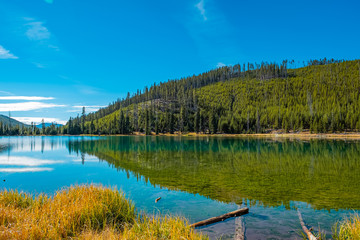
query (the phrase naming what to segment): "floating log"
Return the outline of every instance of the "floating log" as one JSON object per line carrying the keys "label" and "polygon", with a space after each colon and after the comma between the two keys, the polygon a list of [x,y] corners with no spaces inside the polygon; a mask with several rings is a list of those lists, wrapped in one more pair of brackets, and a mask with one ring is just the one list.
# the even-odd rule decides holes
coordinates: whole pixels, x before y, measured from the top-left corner
{"label": "floating log", "polygon": [[190,225],[190,227],[194,227],[204,226],[221,221],[225,221],[224,220],[229,218],[234,217],[240,216],[248,213],[249,211],[249,209],[247,208],[243,208],[232,212],[230,212],[220,216],[210,218],[206,220],[201,221]]}
{"label": "floating log", "polygon": [[299,210],[299,209],[297,210],[300,222],[301,225],[303,230],[308,237],[309,240],[317,240],[317,239],[306,226],[304,222],[301,214]]}
{"label": "floating log", "polygon": [[158,197],[155,201],[156,204],[161,198],[162,197]]}

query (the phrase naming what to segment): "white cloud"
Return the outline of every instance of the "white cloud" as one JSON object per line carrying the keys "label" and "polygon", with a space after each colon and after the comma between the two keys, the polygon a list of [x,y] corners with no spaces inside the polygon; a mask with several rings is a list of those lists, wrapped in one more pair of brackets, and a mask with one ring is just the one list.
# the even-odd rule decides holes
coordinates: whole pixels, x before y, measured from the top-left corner
{"label": "white cloud", "polygon": [[106,106],[95,106],[97,105],[89,106],[85,106],[87,105],[83,106],[77,105],[79,106],[74,106],[72,107],[82,109],[83,107],[88,108],[102,108]]}
{"label": "white cloud", "polygon": [[97,111],[98,110],[101,108],[107,107],[105,106],[99,106],[95,105],[91,106],[83,106],[77,105],[79,106],[73,106],[73,109],[66,111],[69,112],[81,112],[83,107],[85,107],[85,109],[86,113],[93,112]]}
{"label": "white cloud", "polygon": [[24,17],[24,21],[23,25],[24,27],[25,35],[29,40],[33,41],[36,45],[37,46],[42,45],[40,46],[46,47],[55,51],[60,51],[59,47],[57,46],[57,42],[55,37],[53,35],[45,25],[45,23],[34,18]]}
{"label": "white cloud", "polygon": [[47,171],[51,171],[54,169],[52,168],[0,168],[0,172],[14,173],[31,172],[38,172]]}
{"label": "white cloud", "polygon": [[10,52],[10,51],[5,49],[4,47],[0,45],[0,59],[17,59],[19,58],[11,53]]}
{"label": "white cloud", "polygon": [[40,40],[49,39],[51,35],[48,29],[44,26],[43,27],[43,22],[37,21],[39,22],[30,22],[26,24],[25,24],[28,28],[26,32],[26,36],[31,40]]}
{"label": "white cloud", "polygon": [[216,67],[219,68],[226,66],[224,63],[220,62],[218,62]]}
{"label": "white cloud", "polygon": [[28,100],[32,101],[36,100],[34,101],[45,100],[51,100],[55,98],[51,97],[47,97],[31,96],[0,96],[0,100]]}
{"label": "white cloud", "polygon": [[44,122],[47,123],[54,123],[61,124],[65,125],[67,122],[66,120],[62,120],[57,118],[51,118],[33,117],[11,117],[23,123],[30,125],[32,123],[36,124],[40,124],[44,118]]}
{"label": "white cloud", "polygon": [[0,112],[4,112],[13,111],[13,112],[20,111],[28,111],[46,108],[63,107],[65,107],[65,105],[61,105],[48,103],[36,102],[22,102],[18,103],[14,103],[0,104]]}
{"label": "white cloud", "polygon": [[27,166],[31,167],[45,165],[52,164],[56,164],[63,163],[63,161],[47,160],[43,159],[39,159],[22,156],[10,156],[12,157],[4,156],[0,156],[0,165],[7,166]]}
{"label": "white cloud", "polygon": [[199,0],[201,1],[194,6],[200,11],[200,13],[202,16],[205,22],[207,19],[206,12],[204,6],[204,0]]}

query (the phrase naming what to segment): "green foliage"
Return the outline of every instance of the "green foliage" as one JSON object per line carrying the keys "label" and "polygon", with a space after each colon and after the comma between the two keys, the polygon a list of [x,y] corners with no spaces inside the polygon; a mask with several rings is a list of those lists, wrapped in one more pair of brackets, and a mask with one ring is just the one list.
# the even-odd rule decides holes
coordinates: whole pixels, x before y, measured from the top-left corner
{"label": "green foliage", "polygon": [[58,126],[54,124],[52,124],[46,127],[45,124],[41,124],[41,129],[32,123],[31,125],[10,125],[4,124],[0,121],[0,136],[13,136],[17,135],[18,136],[25,136],[34,135],[32,136],[39,135],[55,135],[62,134],[65,129]]}
{"label": "green foliage", "polygon": [[[102,134],[121,133],[113,130],[114,126],[111,122],[114,117],[126,110],[130,125],[126,127],[128,133],[135,131],[143,131],[147,134],[153,132],[160,133],[187,132],[191,131],[209,133],[259,133],[275,130],[291,131],[295,132],[308,129],[312,132],[317,133],[351,131],[359,131],[360,119],[358,114],[360,106],[360,87],[359,60],[343,62],[325,59],[312,61],[305,68],[289,69],[286,61],[280,65],[264,63],[257,65],[248,64],[247,68],[242,69],[240,65],[220,68],[200,75],[151,86],[143,92],[139,91],[131,97],[118,101],[99,111],[86,116],[85,129],[89,129],[92,121],[96,120],[95,127]],[[78,131],[73,131],[69,134],[78,134]]]}
{"label": "green foliage", "polygon": [[355,213],[351,215],[352,216],[346,218],[334,225],[332,229],[333,233],[333,239],[342,240],[359,240],[360,238],[360,216],[356,213]]}
{"label": "green foliage", "polygon": [[[257,133],[268,132],[272,130],[282,130],[286,132],[294,132],[306,130],[315,133],[354,131],[360,131],[360,117],[359,113],[360,105],[360,60],[348,61],[322,60],[309,61],[308,66],[296,69],[293,61],[284,61],[280,64],[270,63],[236,65],[228,67],[223,67],[198,75],[153,85],[132,95],[128,94],[125,99],[119,99],[107,107],[86,115],[84,108],[81,116],[70,118],[66,126],[59,128],[42,129],[41,134],[52,135],[59,134],[130,134],[134,132],[143,132],[148,135],[152,133],[196,132],[211,133]],[[17,126],[10,128],[2,124],[0,128],[0,135],[29,135],[40,134],[31,127]]]}

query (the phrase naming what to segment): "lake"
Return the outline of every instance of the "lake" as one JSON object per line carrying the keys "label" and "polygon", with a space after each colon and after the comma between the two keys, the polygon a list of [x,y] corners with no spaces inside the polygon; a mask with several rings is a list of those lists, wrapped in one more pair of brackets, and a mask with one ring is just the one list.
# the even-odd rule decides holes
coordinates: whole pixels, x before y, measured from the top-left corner
{"label": "lake", "polygon": [[[249,207],[250,214],[198,229],[213,238],[232,239],[238,235],[245,232],[247,239],[302,239],[301,228],[297,214],[299,208],[305,221],[315,229],[319,227],[331,237],[331,228],[334,223],[351,213],[357,212],[360,208],[360,142],[340,140],[320,140],[268,139],[221,137],[168,137],[164,136],[72,137],[0,137],[0,145],[10,146],[0,152],[0,178],[1,189],[16,189],[36,194],[43,192],[50,194],[61,188],[75,184],[94,183],[121,189],[135,204],[139,210],[151,214],[174,214],[186,217],[192,223],[229,212],[245,206]],[[160,202],[154,203],[157,197],[161,197]]]}

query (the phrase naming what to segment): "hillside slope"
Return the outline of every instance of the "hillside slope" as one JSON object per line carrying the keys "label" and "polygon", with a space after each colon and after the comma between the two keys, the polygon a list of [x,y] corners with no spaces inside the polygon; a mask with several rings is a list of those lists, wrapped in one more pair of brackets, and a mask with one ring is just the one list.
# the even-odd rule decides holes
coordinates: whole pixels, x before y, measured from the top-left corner
{"label": "hillside slope", "polygon": [[0,113],[0,123],[4,124],[2,125],[6,125],[8,126],[10,122],[10,126],[12,127],[17,126],[29,126],[25,124],[12,118],[7,117],[9,116],[1,115]]}
{"label": "hillside slope", "polygon": [[333,61],[315,62],[306,67],[288,70],[286,62],[280,65],[273,64],[251,65],[243,69],[238,64],[233,67],[225,67],[196,76],[160,84],[145,89],[143,93],[139,91],[131,97],[115,102],[108,107],[97,112],[71,120],[64,129],[69,133],[73,134],[84,133],[125,134],[135,131],[172,133],[176,131],[185,132],[189,131],[213,133],[259,133],[279,129],[286,131],[300,131],[306,129],[316,132],[358,131],[360,127],[359,111],[360,107],[360,60],[352,61]]}

